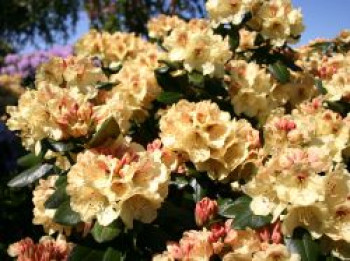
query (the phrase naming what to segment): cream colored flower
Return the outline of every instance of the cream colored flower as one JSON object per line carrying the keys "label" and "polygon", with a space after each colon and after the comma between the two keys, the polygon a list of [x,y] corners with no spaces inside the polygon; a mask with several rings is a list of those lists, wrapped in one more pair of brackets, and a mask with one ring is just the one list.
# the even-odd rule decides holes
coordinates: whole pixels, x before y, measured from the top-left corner
{"label": "cream colored flower", "polygon": [[297,254],[291,254],[288,250],[286,246],[281,244],[267,244],[264,248],[264,249],[254,254],[252,261],[300,261],[301,257]]}
{"label": "cream colored flower", "polygon": [[75,89],[90,98],[96,97],[98,90],[96,89],[96,85],[101,82],[107,82],[107,78],[99,67],[95,67],[90,59],[85,58],[69,57],[65,59],[56,57],[50,59],[48,63],[41,65],[37,71],[35,84],[38,89],[51,85],[63,88]]}
{"label": "cream colored flower", "polygon": [[183,61],[185,69],[190,72],[194,70],[201,72],[205,75],[216,76],[221,77],[224,73],[224,64],[228,61],[232,54],[229,47],[228,38],[223,39],[220,35],[215,35],[210,28],[202,29],[203,30],[193,29],[189,25],[185,26],[179,27],[172,31],[170,35],[164,39],[164,46],[169,51],[168,55],[168,59],[172,61]]}
{"label": "cream colored flower", "polygon": [[46,179],[40,179],[38,185],[33,192],[33,198],[32,200],[34,205],[33,214],[34,215],[33,220],[33,225],[43,225],[44,231],[50,235],[56,232],[63,233],[69,235],[71,230],[70,227],[61,225],[54,222],[53,220],[54,214],[55,216],[56,209],[49,209],[45,208],[44,204],[48,199],[55,191],[55,184],[59,176],[51,176]]}
{"label": "cream colored flower", "polygon": [[243,28],[239,30],[239,45],[237,51],[244,51],[252,49],[256,48],[255,47],[255,42],[257,34],[257,32],[251,31],[249,31],[244,28]]}
{"label": "cream colored flower", "polygon": [[268,1],[264,1],[253,16],[252,20],[247,23],[255,30],[259,31],[262,36],[266,39],[270,40],[272,44],[278,46],[282,46],[285,42],[294,43],[298,40],[295,39],[304,31],[303,18],[300,9],[294,9],[292,5],[290,0],[272,0]]}
{"label": "cream colored flower", "polygon": [[317,93],[317,90],[314,83],[314,78],[310,74],[302,72],[296,72],[290,71],[290,82],[283,84],[278,84],[274,85],[272,92],[273,97],[275,102],[281,105],[288,104],[294,107],[302,102],[307,101],[315,97]]}
{"label": "cream colored flower", "polygon": [[234,107],[235,113],[239,115],[244,114],[249,117],[256,117],[260,120],[263,121],[271,111],[271,110],[277,106],[272,97],[271,93],[273,88],[273,84],[270,75],[267,74],[265,69],[261,68],[256,63],[248,63],[243,60],[232,60],[227,64],[227,68],[229,71],[230,77],[227,81],[229,85],[229,91],[231,98],[231,102]]}
{"label": "cream colored flower", "polygon": [[88,222],[97,219],[100,224],[105,226],[111,223],[115,220],[120,217],[128,228],[132,228],[134,219],[146,223],[151,223],[156,217],[156,212],[167,195],[167,191],[169,176],[169,171],[167,167],[162,164],[161,160],[157,155],[150,152],[143,151],[142,147],[138,145],[125,140],[120,136],[115,142],[111,142],[93,150],[88,150],[78,155],[77,163],[71,169],[68,174],[68,179],[67,192],[71,198],[71,205],[72,209],[79,213],[83,221]]}
{"label": "cream colored flower", "polygon": [[209,0],[206,4],[206,8],[213,26],[216,27],[221,24],[232,23],[236,25],[241,23],[246,13],[253,11],[252,10],[263,1],[257,0],[243,0],[245,1],[239,0]]}
{"label": "cream colored flower", "polygon": [[85,96],[72,90],[46,86],[36,90],[32,90],[28,91],[21,96],[17,107],[8,107],[8,111],[10,118],[7,123],[11,130],[20,130],[23,143],[26,148],[33,150],[36,143],[45,138],[50,138],[56,140],[62,140],[73,137],[77,138],[88,134],[93,126],[92,111],[92,104],[86,100]]}
{"label": "cream colored flower", "polygon": [[78,41],[75,46],[75,52],[77,56],[86,57],[95,57],[99,58],[102,62],[104,66],[108,67],[112,67],[125,61],[130,59],[134,59],[137,55],[151,49],[153,50],[157,50],[156,45],[150,43],[135,35],[136,34],[128,33],[116,32],[112,34],[105,32],[100,33],[94,30],[92,30],[81,38]]}
{"label": "cream colored flower", "polygon": [[10,257],[16,258],[16,260],[20,261],[24,261],[28,260],[33,261],[57,261],[61,260],[63,261],[68,260],[68,257],[74,246],[73,243],[68,243],[63,235],[58,235],[56,239],[48,236],[44,236],[40,239],[39,243],[35,244],[32,239],[28,238],[28,237],[15,243],[10,245],[7,251]]}
{"label": "cream colored flower", "polygon": [[328,209],[323,203],[317,203],[319,204],[314,204],[310,206],[298,207],[292,207],[288,208],[288,214],[283,218],[282,227],[282,233],[288,236],[292,236],[294,229],[298,227],[302,227],[308,230],[311,234],[313,238],[320,238],[323,234],[325,230],[326,222],[325,222],[329,217]]}
{"label": "cream colored flower", "polygon": [[151,38],[156,38],[161,39],[165,37],[174,29],[184,24],[186,22],[185,21],[176,16],[170,16],[162,15],[162,14],[149,20],[148,24],[147,22],[148,33]]}
{"label": "cream colored flower", "polygon": [[165,147],[171,150],[182,154],[195,164],[198,170],[205,171],[214,179],[221,180],[228,179],[231,173],[239,166],[249,161],[251,156],[259,145],[259,137],[258,132],[251,127],[249,123],[244,120],[231,120],[229,113],[221,111],[216,104],[209,101],[205,101],[197,103],[191,103],[185,100],[181,100],[166,111],[162,116],[160,120],[160,136]]}

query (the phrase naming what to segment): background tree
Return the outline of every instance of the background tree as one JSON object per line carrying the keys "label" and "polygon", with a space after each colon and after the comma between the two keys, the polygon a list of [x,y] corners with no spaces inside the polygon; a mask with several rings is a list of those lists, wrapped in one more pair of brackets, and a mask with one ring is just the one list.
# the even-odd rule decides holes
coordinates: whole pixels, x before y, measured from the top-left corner
{"label": "background tree", "polygon": [[0,1],[0,39],[5,42],[10,43],[15,47],[20,47],[29,41],[34,44],[38,43],[38,40],[44,40],[46,43],[51,44],[61,38],[67,39],[77,23],[78,17],[78,12],[81,6],[81,2],[78,0],[11,0],[7,1]]}
{"label": "background tree", "polygon": [[91,27],[111,32],[116,31],[120,31],[137,32],[135,33],[146,35],[147,31],[146,26],[147,22],[151,17],[161,13],[168,15],[177,15],[186,20],[193,18],[205,17],[206,13],[204,4],[206,0],[136,0],[132,1],[124,0],[86,0],[85,3],[86,11],[87,9],[91,22]]}

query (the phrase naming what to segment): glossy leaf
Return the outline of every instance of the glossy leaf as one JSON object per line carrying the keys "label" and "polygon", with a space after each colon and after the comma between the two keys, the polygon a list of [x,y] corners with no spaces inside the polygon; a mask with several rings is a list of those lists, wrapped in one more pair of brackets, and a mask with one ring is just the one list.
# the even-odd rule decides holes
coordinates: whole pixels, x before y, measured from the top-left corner
{"label": "glossy leaf", "polygon": [[320,93],[321,94],[327,94],[327,91],[323,85],[322,81],[319,79],[315,79],[315,85]]}
{"label": "glossy leaf", "polygon": [[75,144],[72,142],[55,141],[51,140],[47,140],[48,143],[50,148],[51,149],[56,152],[62,152],[60,153],[69,152],[75,149]]}
{"label": "glossy leaf", "polygon": [[173,92],[163,92],[157,97],[157,101],[158,101],[165,104],[169,105],[175,103],[180,100],[183,96],[181,93]]}
{"label": "glossy leaf", "polygon": [[62,225],[73,226],[77,224],[81,221],[80,216],[77,212],[73,211],[70,206],[70,201],[68,200],[64,202],[57,208],[53,220],[57,223]]}
{"label": "glossy leaf", "polygon": [[290,73],[287,68],[284,64],[280,62],[275,62],[277,63],[272,64],[269,66],[269,70],[274,77],[281,83],[284,84],[290,81]]}
{"label": "glossy leaf", "polygon": [[27,170],[16,176],[16,177],[9,181],[7,185],[10,187],[24,187],[28,185],[41,178],[53,170],[53,165],[49,164],[45,164],[41,165],[38,165]]}
{"label": "glossy leaf", "polygon": [[95,86],[97,89],[110,90],[116,85],[119,83],[104,82],[100,82],[102,83],[99,83]]}
{"label": "glossy leaf", "polygon": [[254,215],[250,208],[251,198],[243,196],[234,201],[230,199],[219,200],[219,214],[224,217],[234,219],[233,226],[236,229],[244,229],[248,227],[255,229],[261,227],[270,223],[273,217],[269,216],[264,216]]}
{"label": "glossy leaf", "polygon": [[69,199],[69,197],[66,192],[66,186],[59,186],[61,187],[57,188],[55,192],[48,198],[44,204],[45,208],[51,209],[55,209],[59,207],[61,204]]}
{"label": "glossy leaf", "polygon": [[113,240],[114,238],[120,234],[121,230],[117,225],[116,223],[113,223],[108,226],[103,226],[96,222],[91,232],[91,233],[94,238],[98,243],[102,243],[104,242]]}
{"label": "glossy leaf", "polygon": [[297,228],[294,232],[292,238],[285,238],[285,241],[286,245],[290,251],[290,252],[299,254],[301,256],[301,260],[304,261],[318,261],[321,254],[319,246],[311,237],[311,236],[305,229]]}
{"label": "glossy leaf", "polygon": [[30,153],[21,157],[17,160],[17,165],[21,167],[31,167],[38,164],[42,162],[42,155],[35,155],[34,153]]}
{"label": "glossy leaf", "polygon": [[120,261],[124,260],[124,255],[123,257],[122,253],[110,247],[109,247],[105,253],[103,257],[103,261]]}
{"label": "glossy leaf", "polygon": [[96,147],[102,144],[109,138],[116,138],[120,135],[120,131],[119,126],[115,119],[111,117],[104,121],[104,122],[92,138],[89,143],[89,147]]}

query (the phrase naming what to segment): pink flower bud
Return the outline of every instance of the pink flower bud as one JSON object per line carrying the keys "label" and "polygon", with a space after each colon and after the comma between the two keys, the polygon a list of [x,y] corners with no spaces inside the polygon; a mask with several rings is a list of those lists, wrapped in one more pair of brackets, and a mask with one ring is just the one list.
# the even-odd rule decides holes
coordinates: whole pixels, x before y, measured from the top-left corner
{"label": "pink flower bud", "polygon": [[195,210],[195,217],[196,223],[198,226],[202,226],[216,215],[218,210],[217,203],[215,200],[210,200],[210,199],[206,197],[207,198],[203,198],[201,201],[197,202]]}

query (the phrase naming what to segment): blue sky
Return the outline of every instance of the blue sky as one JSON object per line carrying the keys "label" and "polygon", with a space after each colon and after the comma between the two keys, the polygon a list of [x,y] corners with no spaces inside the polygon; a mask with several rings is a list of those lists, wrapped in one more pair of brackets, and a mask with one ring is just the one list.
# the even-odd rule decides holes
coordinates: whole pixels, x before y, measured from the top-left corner
{"label": "blue sky", "polygon": [[[338,34],[342,29],[350,29],[350,0],[292,0],[295,7],[300,7],[304,15],[304,20],[306,27],[306,29],[301,39],[299,44],[305,44],[311,40],[319,37],[328,38],[332,38]],[[68,41],[68,44],[72,44],[82,35],[89,30],[89,21],[85,12],[81,12],[79,16],[79,21],[75,32]],[[35,48],[29,45],[24,48],[23,53],[32,52]],[[45,44],[39,44],[41,48],[45,48]]]}

